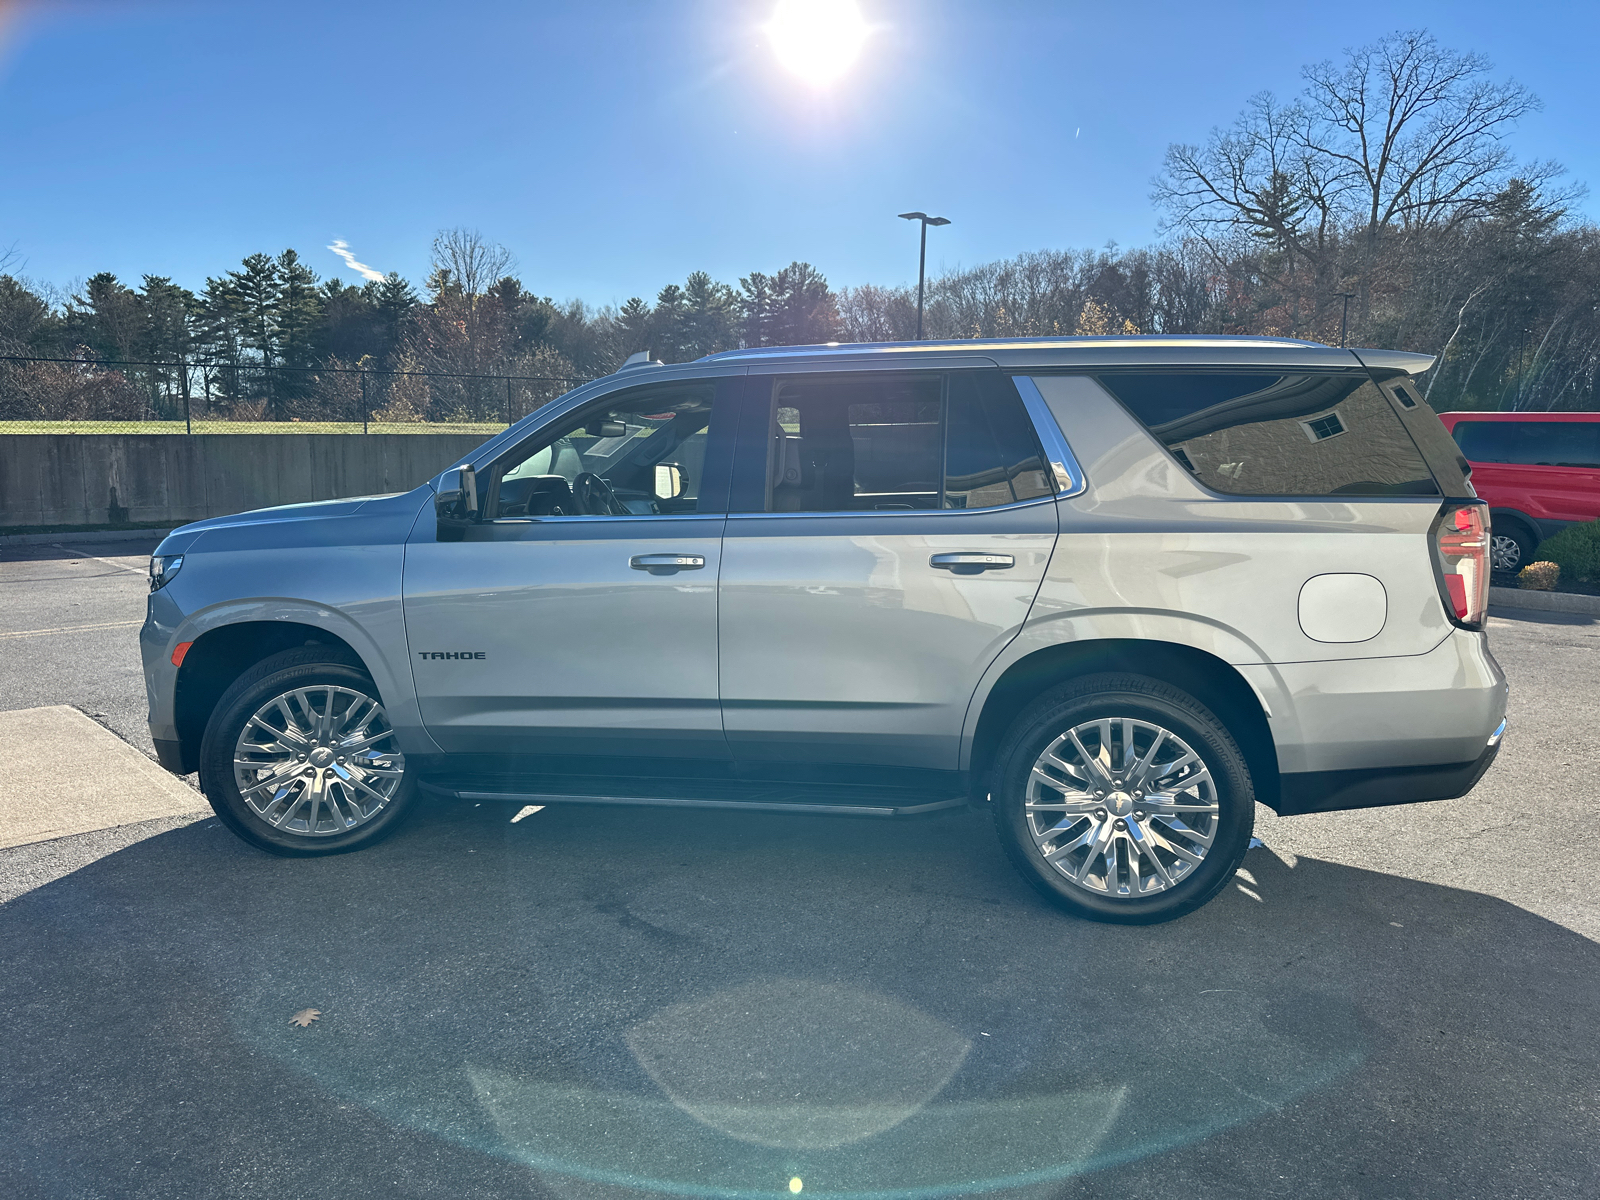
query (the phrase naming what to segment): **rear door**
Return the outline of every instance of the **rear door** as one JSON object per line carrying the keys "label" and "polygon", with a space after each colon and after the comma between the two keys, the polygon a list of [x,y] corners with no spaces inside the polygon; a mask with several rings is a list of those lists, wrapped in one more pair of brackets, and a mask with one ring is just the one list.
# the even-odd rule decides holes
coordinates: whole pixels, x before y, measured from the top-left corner
{"label": "rear door", "polygon": [[867,763],[956,770],[964,714],[982,673],[1020,629],[1041,583],[1057,534],[1053,485],[1020,398],[1010,380],[996,369],[751,376],[741,418],[730,515],[724,535],[719,616],[723,722],[736,759]]}

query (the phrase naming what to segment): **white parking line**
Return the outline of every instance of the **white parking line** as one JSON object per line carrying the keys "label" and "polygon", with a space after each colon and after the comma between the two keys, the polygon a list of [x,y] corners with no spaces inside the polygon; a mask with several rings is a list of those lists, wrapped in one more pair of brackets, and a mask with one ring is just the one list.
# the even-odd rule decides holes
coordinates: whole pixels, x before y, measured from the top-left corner
{"label": "white parking line", "polygon": [[144,577],[149,572],[116,561],[88,554],[77,553],[60,544],[51,544],[51,548],[60,550],[76,559],[89,559]]}
{"label": "white parking line", "polygon": [[47,635],[56,635],[76,632],[120,628],[130,628],[142,626],[143,621],[120,621],[20,631],[0,632],[0,640]]}

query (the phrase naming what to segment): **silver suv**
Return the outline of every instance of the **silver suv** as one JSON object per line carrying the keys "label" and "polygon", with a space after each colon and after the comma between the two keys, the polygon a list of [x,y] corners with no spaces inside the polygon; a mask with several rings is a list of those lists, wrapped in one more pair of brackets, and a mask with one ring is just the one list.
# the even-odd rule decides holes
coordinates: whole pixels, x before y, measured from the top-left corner
{"label": "silver suv", "polygon": [[1451,798],[1467,792],[1492,762],[1505,726],[1506,683],[1485,642],[1487,518],[1453,443],[1411,383],[1430,357],[1271,339],[1121,337],[745,349],[671,367],[640,360],[537,411],[425,485],[405,494],[284,507],[186,525],[157,548],[142,646],[154,743],[169,770],[194,772],[223,822],[260,849],[299,856],[356,849],[390,833],[425,792],[515,803],[626,803],[895,816],[966,804],[987,806],[1015,865],[1045,895],[1081,916],[1134,924],[1190,912],[1224,887],[1250,842],[1256,800],[1285,815]]}

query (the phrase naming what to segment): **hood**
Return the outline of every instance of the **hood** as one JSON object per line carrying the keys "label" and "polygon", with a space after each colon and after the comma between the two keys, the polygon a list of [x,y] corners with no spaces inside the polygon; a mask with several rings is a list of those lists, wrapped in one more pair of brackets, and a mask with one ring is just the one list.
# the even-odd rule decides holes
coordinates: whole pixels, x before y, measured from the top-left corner
{"label": "hood", "polygon": [[400,517],[413,515],[425,497],[432,498],[432,489],[426,484],[409,492],[282,505],[196,521],[174,530],[156,549],[157,554],[184,553],[204,535],[214,538],[231,530],[247,536],[254,529],[300,525],[360,515],[378,517],[389,515]]}

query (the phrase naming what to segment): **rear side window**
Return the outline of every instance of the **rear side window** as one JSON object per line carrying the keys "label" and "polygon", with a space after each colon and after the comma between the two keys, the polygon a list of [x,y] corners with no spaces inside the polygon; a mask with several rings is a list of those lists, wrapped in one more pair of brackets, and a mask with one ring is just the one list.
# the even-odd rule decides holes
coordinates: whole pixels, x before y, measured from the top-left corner
{"label": "rear side window", "polygon": [[778,381],[774,391],[770,441],[769,511],[785,512],[929,509],[938,507],[943,423],[942,378],[934,376],[873,379],[808,376]]}
{"label": "rear side window", "polygon": [[1590,422],[1479,421],[1461,420],[1454,426],[1453,435],[1464,456],[1470,461],[1482,463],[1600,468],[1600,421]]}
{"label": "rear side window", "polygon": [[1052,495],[1038,443],[1014,385],[999,371],[959,371],[948,374],[842,376],[821,374],[779,379],[773,383],[767,453],[766,512],[888,511],[989,508]]}
{"label": "rear side window", "polygon": [[1387,398],[1365,373],[1113,373],[1099,379],[1202,484],[1217,492],[1242,495],[1439,495],[1439,490],[1420,451]]}
{"label": "rear side window", "polygon": [[973,371],[952,374],[949,386],[949,411],[943,508],[985,508],[1051,495],[1036,437],[1011,381],[994,373]]}

